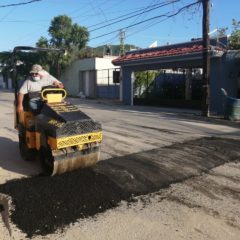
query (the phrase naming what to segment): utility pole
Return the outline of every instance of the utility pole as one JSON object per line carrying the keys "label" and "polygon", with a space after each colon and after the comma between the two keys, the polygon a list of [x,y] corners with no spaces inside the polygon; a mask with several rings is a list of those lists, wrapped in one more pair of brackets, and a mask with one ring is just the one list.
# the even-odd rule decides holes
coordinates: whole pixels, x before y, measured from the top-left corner
{"label": "utility pole", "polygon": [[210,106],[210,63],[209,48],[210,44],[209,35],[209,0],[202,0],[203,11],[202,28],[203,48],[203,57],[202,55],[203,63],[203,83],[202,110],[202,116],[204,116],[209,117],[210,115],[209,104]]}
{"label": "utility pole", "polygon": [[119,34],[120,44],[120,51],[119,52],[120,56],[126,55],[125,54],[125,49],[124,45],[125,35],[125,30],[121,29],[120,30]]}

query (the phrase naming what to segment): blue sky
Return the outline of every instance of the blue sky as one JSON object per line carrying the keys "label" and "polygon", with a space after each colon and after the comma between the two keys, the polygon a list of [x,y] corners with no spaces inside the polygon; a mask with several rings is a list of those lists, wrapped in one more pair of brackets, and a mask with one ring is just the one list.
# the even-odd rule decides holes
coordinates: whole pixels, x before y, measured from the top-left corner
{"label": "blue sky", "polygon": [[[140,15],[118,23],[105,28],[90,32],[90,40],[87,45],[94,47],[105,44],[119,44],[118,30],[153,17],[165,14],[172,14],[185,5],[195,2],[197,0],[182,0],[154,10],[150,12],[145,11],[148,6],[163,3],[168,3],[174,0],[43,0],[32,4],[9,7],[0,7],[0,24],[1,30],[0,47],[0,51],[6,51],[11,50],[16,46],[24,45],[29,46],[34,46],[38,39],[42,36],[49,38],[48,33],[48,28],[53,17],[60,15],[65,14],[72,18],[73,23],[78,23],[79,25],[87,27],[89,31],[111,22],[110,20],[129,13],[134,12],[138,13],[145,8],[144,13]],[[187,41],[193,38],[201,37],[202,31],[202,6],[194,7],[176,16],[170,18],[162,17],[126,29],[125,35],[126,35],[125,43],[134,44],[142,48],[148,47],[152,42],[157,41],[158,45],[162,45]],[[211,0],[210,21],[210,31],[223,27],[229,27],[228,33],[231,33],[232,27],[232,18],[240,20],[240,0]],[[4,5],[13,3],[26,2],[30,0],[1,0],[0,5]],[[104,37],[97,38],[95,37],[114,31],[115,32]],[[95,25],[100,23],[103,25]]]}

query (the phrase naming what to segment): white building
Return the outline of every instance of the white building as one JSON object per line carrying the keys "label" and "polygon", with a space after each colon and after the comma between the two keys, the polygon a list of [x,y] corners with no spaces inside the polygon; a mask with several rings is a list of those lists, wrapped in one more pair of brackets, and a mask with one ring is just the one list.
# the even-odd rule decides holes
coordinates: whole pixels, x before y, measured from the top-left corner
{"label": "white building", "polygon": [[113,71],[119,71],[119,68],[113,65],[112,62],[113,59],[118,58],[113,56],[105,56],[102,58],[89,58],[81,59],[77,60],[70,65],[63,73],[61,78],[67,91],[69,95],[74,96],[80,96],[78,95],[94,98],[98,97],[111,98],[119,98],[119,83],[114,83],[113,78]]}

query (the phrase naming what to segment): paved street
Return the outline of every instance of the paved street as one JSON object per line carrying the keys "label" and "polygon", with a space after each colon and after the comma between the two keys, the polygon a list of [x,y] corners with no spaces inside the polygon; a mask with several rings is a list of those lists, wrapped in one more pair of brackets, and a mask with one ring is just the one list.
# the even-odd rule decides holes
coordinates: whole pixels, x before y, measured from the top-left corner
{"label": "paved street", "polygon": [[[239,150],[240,132],[239,124],[213,118],[209,120],[202,118],[197,111],[182,110],[136,106],[131,107],[104,101],[90,100],[83,100],[74,98],[69,100],[76,105],[85,113],[102,124],[103,130],[103,139],[101,155],[101,162],[93,168],[93,172],[105,177],[121,189],[134,196],[134,201],[123,200],[119,202],[118,207],[109,209],[96,215],[92,214],[87,218],[80,218],[65,228],[63,232],[56,233],[50,233],[45,236],[36,235],[35,239],[157,239],[238,239],[240,232],[240,176]],[[17,132],[13,127],[13,93],[6,91],[0,91],[0,184],[4,185],[9,180],[38,175],[41,171],[40,164],[36,162],[23,162],[19,156]],[[13,223],[11,223],[14,239],[25,239],[27,235]],[[0,235],[8,240],[8,235],[5,225],[0,221]]]}

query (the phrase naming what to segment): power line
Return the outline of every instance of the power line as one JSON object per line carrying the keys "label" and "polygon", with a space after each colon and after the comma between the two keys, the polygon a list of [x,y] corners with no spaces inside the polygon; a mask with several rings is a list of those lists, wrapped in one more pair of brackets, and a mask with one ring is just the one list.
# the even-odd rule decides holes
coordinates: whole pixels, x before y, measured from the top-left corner
{"label": "power line", "polygon": [[[92,9],[95,13],[96,16],[101,16],[102,15],[105,21],[107,21],[106,17],[100,6],[95,7],[93,3],[93,2],[96,4],[98,2],[96,1],[94,2],[94,1],[90,0],[89,3],[90,1],[90,5]],[[101,4],[104,4],[110,0],[106,0]]]}
{"label": "power line", "polygon": [[102,46],[100,45],[111,44],[112,45],[114,40],[118,39],[119,37],[119,33],[118,33],[113,37],[112,37],[109,39],[99,43],[98,45],[99,45]]}
{"label": "power line", "polygon": [[11,8],[9,12],[6,12],[8,13],[4,15],[0,20],[0,22],[4,22],[2,21],[7,18],[17,7],[16,6],[13,8]]}
{"label": "power line", "polygon": [[152,7],[152,4],[153,6],[155,1],[156,3],[156,0],[152,0],[154,1],[150,1],[152,2],[148,5],[140,16],[137,16],[137,18],[133,20],[134,21],[130,24],[137,23],[135,22],[140,21],[144,19],[143,17],[147,16],[146,15],[144,16],[145,11]]}
{"label": "power line", "polygon": [[[186,5],[178,10],[178,11],[170,15],[164,14],[159,15],[142,21],[138,22],[134,24],[129,25],[125,27],[123,27],[123,29],[127,29],[138,25],[155,19],[163,17],[170,18],[177,15],[182,12],[182,11],[191,7],[202,2],[202,0],[199,0],[195,2],[190,4]],[[120,29],[116,30],[100,35],[90,39],[91,40],[92,40],[106,36],[119,31],[119,30]]]}
{"label": "power line", "polygon": [[[88,30],[90,28],[104,24],[107,24],[105,23],[113,21],[119,19],[120,19],[124,17],[131,16],[131,15],[139,12],[144,13],[145,9],[149,8],[152,7],[150,8],[156,7],[160,5],[158,4],[162,4],[165,2],[162,2],[160,3],[145,7],[137,8],[138,10],[133,11],[126,14],[122,15],[119,16],[102,22],[88,26],[87,25]],[[49,22],[50,20],[51,19],[39,20],[35,20],[34,22],[29,20],[21,19],[8,19],[10,20],[5,20],[1,22],[18,23],[26,23],[43,22]],[[94,14],[84,15],[80,16],[83,17],[90,17],[98,15],[96,12]],[[72,17],[72,19],[76,19],[79,17]],[[154,10],[156,8],[152,9]],[[125,10],[124,10],[125,12],[127,11]],[[118,13],[120,12],[118,11],[117,11]],[[116,13],[114,12],[113,12],[111,13]],[[181,0],[177,0],[179,1]],[[131,10],[133,10],[132,8]]]}
{"label": "power line", "polygon": [[152,8],[148,10],[145,9],[145,10],[139,13],[135,14],[132,16],[126,17],[122,19],[116,21],[102,26],[94,29],[89,32],[91,32],[107,27],[120,22],[124,21],[129,19],[143,14],[144,13],[149,12],[154,10],[168,5],[174,3],[181,1],[179,0],[175,0],[170,2],[161,3],[161,5],[154,8]]}
{"label": "power line", "polygon": [[[154,19],[156,20],[150,21],[147,23],[143,25],[140,25],[138,29],[137,27],[134,34],[134,32],[129,35],[129,32],[126,34],[128,38],[133,35],[137,32],[145,31],[147,29],[157,24],[158,21],[159,23],[159,20],[158,19]],[[148,14],[149,13],[145,14],[143,12],[143,14],[137,17],[131,24],[133,24],[137,22],[138,21],[140,21],[145,20]],[[159,0],[155,0],[153,1],[148,5],[150,6],[146,8],[146,10],[151,7],[151,5],[158,3],[159,5]],[[160,22],[164,21],[165,20],[161,20]]]}
{"label": "power line", "polygon": [[145,26],[135,30],[135,31],[132,32],[127,34],[127,38],[128,37],[135,35],[135,34],[140,32],[143,31],[144,31],[152,27],[157,24],[158,24],[167,20],[169,18],[163,18],[165,19],[158,20],[154,19],[157,21],[151,22],[149,23],[145,25]]}
{"label": "power line", "polygon": [[[126,38],[128,38],[134,35],[139,33],[140,32],[144,31],[154,26],[167,20],[168,19],[167,17],[163,19],[158,20],[160,19],[156,19],[152,21],[151,21],[147,24],[143,26],[141,26],[135,30],[129,33],[129,31],[126,35]],[[176,9],[173,11],[171,11],[172,14],[175,10],[176,12]]]}
{"label": "power line", "polygon": [[163,3],[160,3],[146,7],[137,8],[139,9],[125,14],[123,15],[121,15],[117,17],[110,19],[107,21],[102,22],[88,26],[88,28],[91,28],[99,25],[106,24],[104,23],[108,22],[120,19],[124,17],[126,17],[133,14],[137,13],[141,11],[141,12],[145,10],[146,8],[151,7],[155,7],[160,5],[158,4],[162,4],[165,2],[161,2]]}
{"label": "power line", "polygon": [[[8,19],[10,20],[5,20],[1,22],[16,23],[30,23],[34,24],[36,22],[49,22],[52,20],[50,19],[42,19],[31,21],[33,20],[17,19]],[[110,19],[106,21],[101,22],[97,24],[92,25],[87,27],[88,28],[100,25],[107,22],[118,19],[124,16],[132,14],[132,12],[127,14],[126,14],[116,18]],[[96,13],[92,14],[84,15],[81,15],[81,18],[91,17],[96,16]],[[106,12],[104,13],[107,14],[112,14],[118,12],[116,13],[122,12],[126,12],[126,10],[119,11],[118,9],[118,11]],[[135,9],[139,9],[136,11],[140,11],[144,9],[142,8],[133,8]],[[76,19],[80,17],[71,17],[72,19]]]}
{"label": "power line", "polygon": [[16,3],[4,5],[0,5],[0,8],[2,8],[16,6],[24,5],[29,4],[36,2],[43,1],[41,0],[33,0],[26,2]]}
{"label": "power line", "polygon": [[[84,13],[88,12],[88,10],[83,10],[83,8],[83,7],[80,8],[76,9],[78,10],[75,9],[75,10],[68,13],[66,14],[68,15],[72,15],[74,13],[79,12],[80,9],[81,11],[82,9]],[[82,18],[90,16],[96,16],[96,14],[92,15],[81,15],[83,14],[79,15],[79,14],[76,16],[72,16],[72,19]],[[114,4],[114,8],[115,7],[122,4],[124,1],[128,1],[126,0],[121,0],[123,1],[119,1],[119,2]],[[104,2],[100,4],[102,4],[102,5],[106,3]],[[112,7],[108,8],[108,9],[112,9],[110,8]],[[118,13],[120,12],[118,11],[117,11]],[[125,9],[124,11],[126,11]]]}

